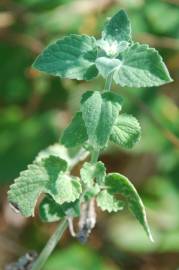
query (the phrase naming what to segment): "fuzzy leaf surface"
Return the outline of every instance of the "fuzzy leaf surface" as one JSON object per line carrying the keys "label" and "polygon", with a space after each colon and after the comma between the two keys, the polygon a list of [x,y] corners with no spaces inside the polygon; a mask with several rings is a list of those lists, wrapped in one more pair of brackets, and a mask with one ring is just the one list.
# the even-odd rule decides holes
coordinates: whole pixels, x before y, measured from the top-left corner
{"label": "fuzzy leaf surface", "polygon": [[[8,200],[15,208],[19,210],[21,214],[27,217],[30,216],[34,216],[34,209],[38,198],[41,193],[45,193],[50,194],[55,201],[60,204],[66,202],[75,201],[80,195],[81,191],[81,187],[78,179],[69,179],[65,182],[67,176],[64,174],[67,169],[67,165],[66,161],[55,156],[51,156],[46,159],[43,159],[41,162],[32,164],[28,166],[27,170],[23,171],[20,175],[15,181],[13,185],[12,184],[8,193]],[[67,196],[65,198],[64,192],[68,191],[67,192]],[[63,186],[63,181],[65,183]]]}
{"label": "fuzzy leaf surface", "polygon": [[104,190],[100,192],[97,197],[97,203],[98,207],[100,207],[102,211],[108,211],[109,213],[114,212],[116,212],[123,209],[124,207],[124,202],[115,198],[113,194],[111,194],[106,190]]}
{"label": "fuzzy leaf surface", "polygon": [[113,77],[114,81],[122,86],[135,87],[149,87],[162,85],[172,81],[166,66],[163,61],[157,50],[150,48],[148,45],[136,43],[130,47],[123,52],[119,57],[121,64],[117,67],[115,69]]}
{"label": "fuzzy leaf surface", "polygon": [[138,142],[140,138],[141,130],[138,120],[134,117],[130,115],[125,114],[121,114],[120,116],[119,114],[117,121],[114,126],[113,125],[112,132],[110,138],[111,141],[116,144],[122,147],[127,148],[131,148]]}
{"label": "fuzzy leaf surface", "polygon": [[51,75],[58,76],[64,78],[74,79],[81,80],[89,80],[97,76],[97,70],[94,63],[97,55],[96,45],[96,41],[94,37],[92,37],[85,35],[76,35],[72,34],[56,41],[56,42],[50,45],[38,56],[33,65],[33,67],[43,72],[45,72]]}
{"label": "fuzzy leaf surface", "polygon": [[98,57],[96,61],[96,65],[98,70],[100,74],[103,78],[107,78],[107,76],[115,70],[115,69],[120,67],[121,63],[122,62],[118,59],[105,57]]}
{"label": "fuzzy leaf surface", "polygon": [[83,144],[88,138],[84,121],[82,117],[82,113],[81,112],[77,112],[76,114],[69,125],[64,131],[61,138],[61,143],[65,145],[68,149],[68,147],[74,147]]}
{"label": "fuzzy leaf surface", "polygon": [[81,109],[83,118],[87,131],[89,141],[92,146],[99,149],[104,147],[107,143],[109,139],[111,132],[113,126],[118,116],[120,109],[121,111],[122,98],[118,95],[111,92],[106,92],[102,94],[98,91],[89,91],[84,94],[81,101]]}
{"label": "fuzzy leaf surface", "polygon": [[97,196],[96,195],[100,192],[100,185],[96,183],[94,185],[88,188],[84,195],[84,200],[87,201],[88,201],[93,198]]}
{"label": "fuzzy leaf surface", "polygon": [[94,164],[87,162],[84,163],[83,166],[80,171],[81,178],[84,183],[90,186],[93,184],[94,179],[96,179],[96,181],[98,184],[102,184],[106,175],[106,170],[104,164],[100,161]]}
{"label": "fuzzy leaf surface", "polygon": [[81,185],[79,179],[79,178],[66,175],[60,175],[58,179],[58,188],[57,186],[58,192],[58,198],[56,198],[56,202],[60,204],[62,204],[66,202],[73,202],[77,199],[78,199],[82,191]]}
{"label": "fuzzy leaf surface", "polygon": [[78,200],[74,202],[69,203],[65,203],[61,205],[57,204],[50,196],[46,196],[42,201],[40,204],[39,209],[39,213],[40,217],[43,222],[53,222],[57,221],[66,216],[75,217],[79,216],[80,215],[80,211],[79,202]]}
{"label": "fuzzy leaf surface", "polygon": [[119,193],[120,194],[124,197],[127,203],[129,208],[143,227],[151,241],[153,241],[149,226],[147,221],[145,209],[141,199],[132,183],[124,176],[120,174],[116,173],[111,173],[107,175],[106,180],[106,185],[108,189],[109,192],[115,194]]}
{"label": "fuzzy leaf surface", "polygon": [[125,11],[123,10],[121,10],[118,12],[111,18],[109,20],[106,24],[102,33],[102,39],[109,41],[115,41],[119,42],[124,41],[129,41],[131,38],[131,27],[129,19]]}

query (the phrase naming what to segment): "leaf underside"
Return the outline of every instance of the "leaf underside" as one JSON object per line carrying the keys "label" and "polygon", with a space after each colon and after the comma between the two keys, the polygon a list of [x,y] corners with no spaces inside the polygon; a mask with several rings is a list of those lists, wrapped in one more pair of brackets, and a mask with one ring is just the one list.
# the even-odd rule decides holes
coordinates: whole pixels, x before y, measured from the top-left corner
{"label": "leaf underside", "polygon": [[76,217],[80,215],[80,205],[79,200],[69,203],[65,203],[61,205],[57,204],[53,199],[51,196],[47,195],[42,201],[40,204],[39,209],[39,213],[40,217],[43,222],[53,222],[57,221],[66,216],[71,217]]}
{"label": "leaf underside", "polygon": [[116,212],[123,209],[124,207],[124,202],[115,198],[113,194],[111,194],[106,190],[104,190],[100,192],[97,197],[97,204],[102,210],[103,211],[108,211],[109,213],[114,212]]}
{"label": "leaf underside", "polygon": [[118,193],[124,196],[129,208],[143,227],[151,241],[153,241],[149,226],[147,221],[145,209],[141,199],[140,198],[135,188],[129,180],[124,176],[120,174],[116,173],[111,173],[107,175],[106,180],[106,186],[108,187],[108,191],[113,194],[117,194]]}

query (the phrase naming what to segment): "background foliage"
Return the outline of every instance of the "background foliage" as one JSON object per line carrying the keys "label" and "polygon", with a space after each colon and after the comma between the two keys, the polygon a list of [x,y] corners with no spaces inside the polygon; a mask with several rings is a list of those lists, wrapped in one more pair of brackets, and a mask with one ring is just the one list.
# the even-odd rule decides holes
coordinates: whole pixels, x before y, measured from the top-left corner
{"label": "background foliage", "polygon": [[7,187],[25,166],[32,161],[38,152],[50,144],[57,142],[63,128],[67,126],[72,116],[79,106],[79,98],[85,90],[103,88],[103,81],[99,78],[91,82],[62,80],[45,75],[32,69],[31,65],[38,53],[50,42],[69,33],[76,33],[93,35],[99,37],[105,18],[113,14],[122,7],[127,11],[132,22],[133,33],[135,40],[144,43],[148,43],[159,50],[174,79],[174,83],[158,88],[136,89],[113,86],[114,90],[125,97],[124,104],[126,112],[134,114],[140,121],[142,128],[142,138],[140,143],[130,152],[111,147],[102,157],[109,171],[118,171],[133,179],[144,201],[155,240],[154,244],[150,243],[138,224],[130,214],[115,214],[108,218],[99,211],[98,216],[98,224],[89,241],[88,246],[81,246],[66,233],[63,242],[49,261],[45,269],[83,270],[90,269],[102,270],[109,269],[146,269],[177,269],[179,262],[178,256],[179,248],[179,154],[179,94],[178,90],[179,82],[177,74],[179,70],[179,2],[175,0],[98,0],[53,0],[0,0],[0,54],[1,64],[0,87],[0,182],[1,186],[0,195],[1,212],[0,227],[0,269],[8,262],[16,259],[30,249],[40,250],[53,230],[55,225],[45,226],[38,220],[25,220],[16,215],[10,210],[6,200],[6,193]]}

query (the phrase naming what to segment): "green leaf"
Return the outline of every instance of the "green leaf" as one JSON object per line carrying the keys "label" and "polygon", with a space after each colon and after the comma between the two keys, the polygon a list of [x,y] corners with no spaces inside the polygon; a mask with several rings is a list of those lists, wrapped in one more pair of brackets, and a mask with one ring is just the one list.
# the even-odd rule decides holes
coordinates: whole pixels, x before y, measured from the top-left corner
{"label": "green leaf", "polygon": [[120,67],[121,63],[121,61],[119,59],[103,57],[100,57],[96,59],[96,66],[100,74],[103,78],[107,78],[110,73],[113,73],[116,67]]}
{"label": "green leaf", "polygon": [[138,142],[140,138],[141,130],[138,120],[134,117],[130,115],[125,114],[121,114],[120,116],[119,114],[117,121],[114,126],[113,125],[112,132],[110,138],[110,140],[114,143],[126,148],[131,148]]}
{"label": "green leaf", "polygon": [[76,114],[69,125],[64,131],[61,138],[61,143],[65,145],[67,147],[74,147],[80,145],[82,145],[88,138],[84,121],[82,117],[82,113],[81,112],[77,112]]}
{"label": "green leaf", "polygon": [[135,188],[129,180],[124,176],[120,174],[116,173],[111,173],[107,175],[106,180],[106,185],[108,189],[108,192],[115,194],[119,193],[120,194],[126,199],[129,208],[141,224],[146,232],[151,241],[153,241],[149,226],[147,221],[145,209],[141,199],[140,198]]}
{"label": "green leaf", "polygon": [[96,179],[96,181],[99,185],[100,184],[104,183],[104,179],[106,175],[106,170],[104,164],[100,161],[94,164],[86,162],[83,165],[83,166],[80,171],[81,179],[83,182],[89,186],[91,186],[93,183],[94,179]]}
{"label": "green leaf", "polygon": [[106,190],[104,190],[100,192],[97,197],[97,205],[103,210],[101,211],[105,211],[105,210],[109,212],[116,212],[123,209],[124,207],[124,202],[115,198],[115,197]]}
{"label": "green leaf", "polygon": [[72,202],[79,198],[80,194],[82,191],[82,190],[79,178],[66,175],[60,175],[58,179],[57,193],[56,200],[57,203],[62,204],[66,202]]}
{"label": "green leaf", "polygon": [[116,120],[121,109],[122,98],[116,94],[110,92],[106,92],[102,94],[98,91],[89,91],[83,95],[81,102],[81,108],[82,114],[85,124],[87,131],[89,142],[93,147],[99,149],[105,147],[109,139],[111,132],[113,126]]}
{"label": "green leaf", "polygon": [[65,217],[65,214],[63,210],[61,205],[57,204],[50,196],[46,196],[42,201],[40,204],[39,209],[39,213],[40,217],[43,222],[54,222],[59,220],[64,217]]}
{"label": "green leaf", "polygon": [[106,24],[102,33],[102,38],[101,40],[102,42],[100,47],[106,51],[108,55],[113,55],[120,52],[121,50],[125,49],[128,44],[129,41],[131,41],[131,27],[129,19],[125,11],[121,10],[115,14],[112,18],[110,18]]}
{"label": "green leaf", "polygon": [[[62,203],[66,202],[75,201],[80,195],[81,191],[81,187],[78,179],[74,178],[70,179],[70,177],[65,175],[64,174],[67,169],[67,165],[66,161],[55,156],[51,156],[37,163],[32,164],[28,166],[27,170],[21,172],[20,176],[16,179],[14,184],[10,188],[8,195],[9,202],[25,216],[34,216],[34,209],[38,198],[41,193],[46,193],[51,195],[54,200],[58,203]],[[66,197],[64,192],[67,192]]]}
{"label": "green leaf", "polygon": [[112,18],[110,18],[106,24],[102,33],[102,38],[96,42],[98,43],[97,44],[108,56],[113,57],[117,56],[120,52],[124,51],[129,45],[131,40],[131,27],[127,14],[122,10],[121,10],[115,14]]}
{"label": "green leaf", "polygon": [[47,73],[51,75],[58,76],[65,78],[81,80],[89,80],[97,76],[97,72],[96,68],[94,64],[97,54],[96,41],[94,37],[90,37],[86,35],[76,35],[72,34],[61,39],[50,45],[38,56],[33,65],[33,67],[39,70]]}
{"label": "green leaf", "polygon": [[43,222],[53,222],[57,221],[66,216],[75,217],[79,216],[80,214],[80,207],[79,200],[69,203],[65,203],[61,205],[57,204],[53,199],[51,196],[46,196],[42,201],[40,204],[39,209],[39,213],[40,217]]}
{"label": "green leaf", "polygon": [[114,40],[118,42],[123,41],[129,41],[131,38],[131,27],[129,19],[125,11],[124,10],[120,10],[107,22],[102,33],[102,38],[105,40],[114,41]]}
{"label": "green leaf", "polygon": [[71,161],[71,159],[68,152],[68,149],[66,148],[62,145],[58,143],[54,143],[56,144],[51,145],[44,149],[39,152],[34,161],[34,163],[38,163],[42,161],[42,160],[47,158],[51,156],[63,157],[64,160],[69,164]]}
{"label": "green leaf", "polygon": [[116,83],[122,86],[135,87],[149,87],[162,85],[168,82],[171,82],[172,80],[166,67],[160,55],[155,49],[151,48],[147,45],[143,44],[135,43],[121,54],[119,57],[122,63],[117,67],[115,68],[113,78]]}
{"label": "green leaf", "polygon": [[86,201],[88,201],[93,198],[97,196],[96,195],[100,192],[100,185],[96,184],[92,185],[94,186],[88,188],[84,195],[85,202]]}

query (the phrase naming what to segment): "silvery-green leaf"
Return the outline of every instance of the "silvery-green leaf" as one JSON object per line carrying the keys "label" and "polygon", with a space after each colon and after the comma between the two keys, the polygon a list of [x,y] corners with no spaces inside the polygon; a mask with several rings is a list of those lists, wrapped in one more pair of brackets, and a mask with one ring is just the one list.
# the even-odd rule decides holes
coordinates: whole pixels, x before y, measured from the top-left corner
{"label": "silvery-green leaf", "polygon": [[68,152],[68,150],[62,145],[58,143],[54,143],[56,144],[51,145],[44,149],[39,152],[34,161],[34,163],[38,163],[42,161],[44,159],[48,158],[50,156],[64,157],[62,158],[66,161],[68,162],[66,163],[70,163],[70,158]]}
{"label": "silvery-green leaf", "polygon": [[[12,184],[8,193],[8,199],[11,204],[17,209],[26,217],[34,215],[34,209],[38,198],[40,194],[45,193],[50,194],[57,203],[61,203],[74,201],[80,196],[81,190],[81,186],[78,179],[74,178],[70,179],[66,179],[67,175],[64,175],[67,169],[67,165],[66,161],[55,156],[51,156],[47,158],[40,161],[40,162],[29,165],[27,169],[21,172],[19,177],[15,180],[14,184]],[[68,196],[65,197],[64,192],[68,191]],[[63,182],[66,180],[66,183],[63,186]]]}
{"label": "silvery-green leaf", "polygon": [[124,202],[115,198],[113,194],[111,194],[106,190],[102,190],[97,196],[97,203],[98,207],[99,207],[104,211],[112,212],[116,212],[123,209],[124,207]]}
{"label": "silvery-green leaf", "polygon": [[57,204],[50,196],[46,196],[42,201],[39,206],[39,215],[42,221],[45,222],[54,222],[59,220],[64,217],[65,217],[65,213],[64,212],[61,205]]}
{"label": "silvery-green leaf", "polygon": [[162,85],[172,81],[166,66],[163,61],[157,50],[151,48],[147,45],[143,44],[135,43],[121,54],[119,57],[121,61],[121,64],[115,68],[113,78],[116,83],[122,86],[135,87],[149,87]]}
{"label": "silvery-green leaf", "polygon": [[[129,20],[127,14],[122,10],[118,11],[113,17],[108,20],[106,24],[102,33],[102,37],[101,39],[97,41],[97,44],[103,52],[105,52],[106,56],[113,57],[117,57],[119,53],[120,53],[127,49],[127,48],[130,44],[131,40],[131,28]],[[101,56],[100,53],[99,51],[99,56]]]}
{"label": "silvery-green leaf", "polygon": [[98,184],[94,184],[94,185],[88,188],[84,195],[85,202],[86,201],[88,201],[93,198],[97,196],[96,195],[100,192],[100,185]]}
{"label": "silvery-green leaf", "polygon": [[78,199],[82,191],[82,188],[80,183],[80,179],[77,177],[76,177],[65,175],[61,174],[63,175],[59,175],[56,186],[56,192],[55,201],[60,204],[62,204],[66,202],[73,202],[77,199]]}
{"label": "silvery-green leaf", "polygon": [[127,49],[130,45],[130,43],[126,41],[121,41],[119,42],[115,40],[107,40],[101,39],[97,41],[97,44],[100,49],[98,52],[98,57],[104,57],[114,58],[118,56],[121,53]]}
{"label": "silvery-green leaf", "polygon": [[109,41],[115,41],[119,42],[123,41],[127,41],[131,40],[131,27],[129,19],[125,11],[123,10],[119,10],[114,16],[110,18],[106,24],[102,33],[102,39]]}
{"label": "silvery-green leaf", "polygon": [[94,63],[96,59],[97,53],[97,49],[96,42],[95,38],[85,35],[76,35],[72,34],[56,41],[56,42],[50,45],[38,56],[33,65],[33,67],[39,70],[47,73],[51,75],[58,76],[64,78],[74,79],[81,80],[89,80],[97,76],[97,71]]}
{"label": "silvery-green leaf", "polygon": [[77,112],[76,114],[69,125],[64,131],[61,138],[61,143],[65,145],[67,147],[74,147],[83,144],[88,138],[84,121],[82,117],[82,113],[81,112]]}
{"label": "silvery-green leaf", "polygon": [[39,209],[39,213],[40,217],[43,222],[53,222],[57,221],[66,216],[75,217],[80,215],[80,207],[79,200],[69,203],[65,203],[61,205],[57,204],[52,198],[51,196],[46,196],[42,201],[40,204]]}
{"label": "silvery-green leaf", "polygon": [[110,139],[113,143],[117,144],[120,146],[127,148],[131,148],[139,141],[140,137],[141,129],[138,120],[134,117],[130,115],[124,114],[120,114],[114,126],[113,126],[111,134]]}
{"label": "silvery-green leaf", "polygon": [[103,78],[107,78],[107,77],[109,74],[114,72],[115,68],[119,68],[121,64],[121,61],[119,59],[103,57],[100,57],[96,59],[96,66],[100,74]]}
{"label": "silvery-green leaf", "polygon": [[87,162],[84,163],[80,171],[81,179],[84,183],[90,186],[92,185],[95,179],[98,184],[100,184],[104,183],[104,179],[106,174],[106,170],[104,164],[100,161],[94,164]]}
{"label": "silvery-green leaf", "polygon": [[113,126],[118,116],[120,109],[121,111],[122,98],[118,95],[111,92],[106,92],[101,94],[99,91],[89,91],[83,95],[81,102],[81,110],[83,118],[87,131],[89,142],[93,147],[99,149],[105,147],[109,139],[111,132]]}
{"label": "silvery-green leaf", "polygon": [[124,176],[118,173],[111,173],[107,175],[106,180],[106,186],[108,191],[113,194],[117,194],[118,193],[122,195],[127,203],[129,208],[141,224],[146,232],[151,241],[153,241],[149,226],[147,221],[145,209],[141,199],[132,183]]}

